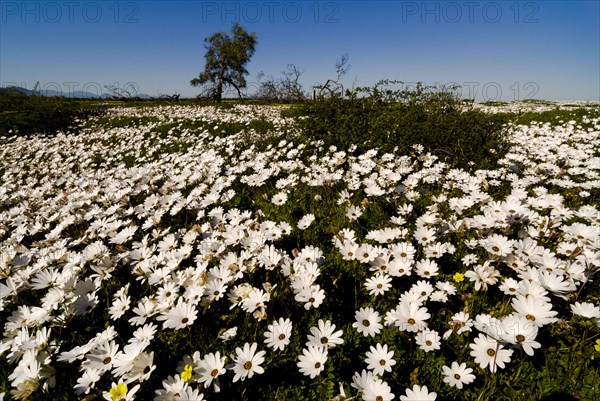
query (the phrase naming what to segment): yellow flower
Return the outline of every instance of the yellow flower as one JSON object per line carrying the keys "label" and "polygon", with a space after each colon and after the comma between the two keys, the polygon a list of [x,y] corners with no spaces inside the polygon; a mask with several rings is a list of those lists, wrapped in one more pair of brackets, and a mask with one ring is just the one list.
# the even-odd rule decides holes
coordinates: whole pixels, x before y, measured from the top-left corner
{"label": "yellow flower", "polygon": [[190,380],[192,376],[192,372],[193,368],[191,365],[187,364],[184,366],[184,370],[181,374],[182,379],[186,382]]}
{"label": "yellow flower", "polygon": [[594,347],[597,352],[600,352],[600,339],[599,339],[597,340],[596,341],[596,345]]}
{"label": "yellow flower", "polygon": [[464,274],[458,272],[453,275],[453,277],[454,281],[458,283],[464,281]]}
{"label": "yellow flower", "polygon": [[124,397],[126,395],[127,391],[127,387],[124,383],[120,382],[121,383],[115,384],[113,382],[113,387],[109,390],[109,394],[111,398],[111,400],[115,401],[120,399]]}

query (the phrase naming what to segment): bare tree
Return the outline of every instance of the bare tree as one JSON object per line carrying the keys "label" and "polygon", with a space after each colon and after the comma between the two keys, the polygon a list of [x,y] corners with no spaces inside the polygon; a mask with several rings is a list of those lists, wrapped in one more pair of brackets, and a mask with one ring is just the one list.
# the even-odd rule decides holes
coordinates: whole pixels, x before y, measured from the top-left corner
{"label": "bare tree", "polygon": [[180,94],[175,94],[171,95],[161,94],[158,99],[161,100],[168,101],[179,102],[180,96]]}
{"label": "bare tree", "polygon": [[336,59],[335,68],[337,77],[335,81],[339,81],[342,77],[348,73],[351,68],[351,64],[348,64],[349,59],[349,55],[345,52],[337,61]]}
{"label": "bare tree", "polygon": [[337,93],[344,94],[344,88],[341,82],[341,78],[348,73],[352,66],[348,64],[349,58],[347,53],[341,56],[336,62],[334,66],[336,73],[336,79],[328,79],[322,84],[318,84],[314,86],[313,97],[331,96]]}
{"label": "bare tree", "polygon": [[256,96],[261,99],[272,101],[295,102],[300,102],[306,100],[306,94],[300,82],[300,78],[303,73],[297,65],[293,64],[288,64],[287,69],[282,72],[283,77],[279,78],[275,78],[271,76],[267,77],[262,71],[258,75],[259,85]]}
{"label": "bare tree", "polygon": [[122,88],[116,85],[107,85],[103,86],[112,94],[112,99],[125,100],[139,100],[139,97],[137,97],[137,90],[133,84]]}

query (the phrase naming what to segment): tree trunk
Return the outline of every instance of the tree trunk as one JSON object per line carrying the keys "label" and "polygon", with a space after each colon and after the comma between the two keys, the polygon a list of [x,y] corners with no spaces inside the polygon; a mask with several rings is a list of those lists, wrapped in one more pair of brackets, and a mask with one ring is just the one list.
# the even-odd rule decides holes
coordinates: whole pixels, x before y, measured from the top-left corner
{"label": "tree trunk", "polygon": [[226,67],[221,61],[220,66],[220,68],[217,85],[215,96],[215,100],[218,102],[222,101],[223,84],[225,81],[225,73]]}
{"label": "tree trunk", "polygon": [[238,95],[241,101],[243,98],[240,89],[234,82],[229,79],[225,78],[224,77],[224,82],[225,82],[231,85],[235,88],[238,93]]}
{"label": "tree trunk", "polygon": [[218,81],[216,91],[214,95],[216,101],[219,102],[222,100],[223,82],[223,78],[220,76]]}

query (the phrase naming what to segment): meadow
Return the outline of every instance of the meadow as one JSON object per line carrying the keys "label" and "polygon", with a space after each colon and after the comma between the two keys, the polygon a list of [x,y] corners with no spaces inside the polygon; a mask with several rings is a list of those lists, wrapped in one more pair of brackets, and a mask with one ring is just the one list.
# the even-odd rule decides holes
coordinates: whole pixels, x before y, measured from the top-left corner
{"label": "meadow", "polygon": [[0,398],[26,400],[392,400],[600,400],[600,212],[600,106],[596,103],[527,102],[467,104],[447,95],[425,91],[394,93],[373,88],[363,96],[333,97],[298,105],[238,103],[208,104],[103,104],[100,110],[76,105],[68,123],[43,133],[33,122],[20,132],[25,116],[0,115],[0,211]]}

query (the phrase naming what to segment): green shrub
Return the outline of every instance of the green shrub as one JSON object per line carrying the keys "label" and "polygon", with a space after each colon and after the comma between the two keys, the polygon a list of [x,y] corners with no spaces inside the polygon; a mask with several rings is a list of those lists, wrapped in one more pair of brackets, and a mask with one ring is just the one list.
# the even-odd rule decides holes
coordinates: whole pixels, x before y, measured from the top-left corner
{"label": "green shrub", "polygon": [[100,109],[91,102],[61,97],[49,97],[23,93],[15,89],[8,88],[0,90],[0,136],[5,136],[11,133],[17,135],[27,135],[36,133],[45,134],[53,134],[59,131],[66,131],[76,123],[78,119],[82,119],[99,113]]}
{"label": "green shrub", "polygon": [[495,161],[502,157],[508,148],[507,144],[503,137],[503,125],[509,121],[509,114],[487,114],[475,109],[472,105],[461,100],[450,90],[436,90],[432,87],[419,85],[413,90],[399,90],[391,88],[395,81],[382,81],[373,87],[358,88],[343,95],[334,92],[331,96],[317,98],[314,102],[306,103],[302,110],[305,118],[300,121],[305,135],[312,139],[323,140],[326,145],[335,145],[345,149],[354,143],[360,151],[375,147],[385,151],[397,150],[398,154],[410,154],[413,144],[421,144],[428,151],[456,166],[465,167],[472,164],[477,168],[486,168],[494,166]]}

